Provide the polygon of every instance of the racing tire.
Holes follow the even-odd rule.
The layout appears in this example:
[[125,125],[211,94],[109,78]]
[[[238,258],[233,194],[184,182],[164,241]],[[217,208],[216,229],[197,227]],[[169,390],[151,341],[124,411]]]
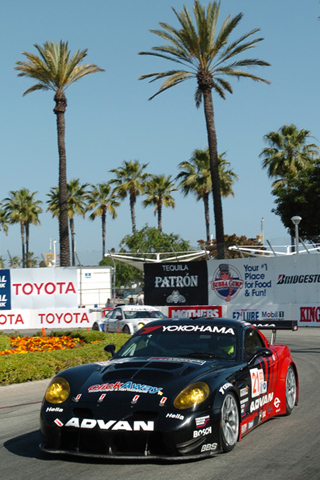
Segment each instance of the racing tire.
[[296,402],[297,394],[297,385],[296,374],[294,369],[292,365],[289,365],[286,376],[286,384],[285,388],[286,404],[286,415],[290,415],[292,412],[294,408]]
[[122,332],[126,334],[130,334],[131,333],[128,325],[125,325],[123,328]]
[[221,410],[220,431],[221,447],[224,453],[230,452],[235,446],[238,440],[239,436],[239,412],[238,403],[235,396],[231,391],[225,394]]
[[97,331],[99,331],[99,327],[97,323],[95,322],[92,327],[92,330]]

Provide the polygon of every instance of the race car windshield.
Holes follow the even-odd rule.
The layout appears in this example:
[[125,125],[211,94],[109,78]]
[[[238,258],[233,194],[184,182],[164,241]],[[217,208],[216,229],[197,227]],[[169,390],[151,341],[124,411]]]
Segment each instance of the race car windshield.
[[143,318],[147,318],[158,319],[165,318],[165,316],[159,311],[137,310],[127,310],[129,311],[124,311],[124,316],[126,319]]
[[237,349],[236,335],[223,333],[211,334],[205,334],[198,332],[180,332],[178,333],[166,333],[162,334],[156,333],[143,334],[132,337],[117,353],[116,357],[140,357],[144,356],[153,357],[184,357],[208,359],[213,358],[232,360],[236,359]]

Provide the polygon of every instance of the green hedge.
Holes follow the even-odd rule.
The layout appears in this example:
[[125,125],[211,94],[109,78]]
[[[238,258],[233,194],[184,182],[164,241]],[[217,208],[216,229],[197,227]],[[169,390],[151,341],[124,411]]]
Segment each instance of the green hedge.
[[[80,338],[87,342],[85,346],[73,349],[57,350],[50,352],[36,352],[24,354],[20,354],[4,355],[0,356],[0,386],[50,378],[60,371],[78,365],[99,361],[103,361],[110,358],[110,354],[104,351],[105,344],[114,343],[117,351],[130,336],[118,333],[113,334],[94,331],[74,330],[72,331],[61,331],[51,332],[51,336],[61,336],[68,335],[74,338]],[[0,350],[10,349],[10,336],[5,334],[0,334]],[[97,343],[90,343],[99,340]]]

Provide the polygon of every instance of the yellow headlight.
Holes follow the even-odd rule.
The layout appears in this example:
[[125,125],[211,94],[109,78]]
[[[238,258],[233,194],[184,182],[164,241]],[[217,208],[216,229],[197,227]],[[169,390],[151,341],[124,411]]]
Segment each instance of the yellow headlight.
[[139,329],[143,328],[145,324],[143,322],[139,322],[138,325],[138,329]]
[[209,387],[206,383],[202,382],[196,382],[186,388],[178,395],[174,401],[174,407],[178,409],[185,409],[194,407],[198,405],[207,399],[209,395],[210,391]]
[[45,398],[49,403],[58,404],[64,402],[69,397],[70,391],[70,386],[68,381],[62,377],[55,377],[51,382],[48,387],[45,394]]

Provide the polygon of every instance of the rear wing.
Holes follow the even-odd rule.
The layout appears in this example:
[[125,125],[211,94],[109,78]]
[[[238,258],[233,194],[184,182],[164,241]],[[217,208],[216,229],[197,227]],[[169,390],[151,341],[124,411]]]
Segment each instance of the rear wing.
[[271,340],[271,344],[274,344],[276,340],[276,334],[277,330],[288,330],[297,331],[298,329],[298,323],[296,320],[280,321],[271,322],[267,320],[262,320],[258,322],[252,321],[247,323],[250,323],[260,330],[270,330],[272,331]]

